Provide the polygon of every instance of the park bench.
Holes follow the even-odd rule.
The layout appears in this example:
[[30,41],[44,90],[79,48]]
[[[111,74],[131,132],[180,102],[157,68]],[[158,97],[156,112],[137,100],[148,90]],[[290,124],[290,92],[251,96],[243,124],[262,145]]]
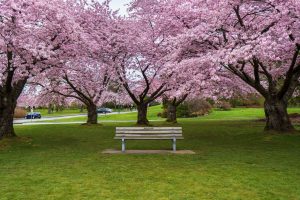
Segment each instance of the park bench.
[[116,127],[116,134],[114,138],[115,139],[120,139],[122,142],[122,152],[125,152],[125,140],[172,140],[173,142],[173,151],[176,151],[176,140],[181,139],[183,139],[182,131],[182,127]]

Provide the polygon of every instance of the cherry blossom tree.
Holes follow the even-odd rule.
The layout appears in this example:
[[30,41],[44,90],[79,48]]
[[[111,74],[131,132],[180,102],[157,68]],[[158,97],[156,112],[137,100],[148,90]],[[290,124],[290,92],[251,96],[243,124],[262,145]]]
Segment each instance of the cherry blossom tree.
[[[149,104],[161,96],[164,92],[168,90],[165,82],[161,82],[156,80],[160,69],[156,66],[151,66],[151,64],[140,64],[144,61],[136,61],[136,63],[132,63],[135,61],[129,60],[130,64],[126,63],[123,63],[119,66],[115,68],[117,72],[118,77],[127,94],[136,105],[137,107],[138,115],[137,120],[137,124],[142,125],[148,125],[149,123],[147,116],[147,112]],[[134,73],[142,73],[140,74],[128,74],[129,70],[134,70]],[[147,70],[152,71],[153,72],[148,72]],[[150,66],[152,69],[150,70]]]
[[[174,70],[172,77],[168,77],[167,85],[168,91],[164,95],[163,101],[167,106],[167,122],[177,123],[177,118],[176,114],[178,106],[182,103],[188,98],[211,98],[215,95],[215,91],[218,85],[219,78],[217,72],[218,71],[212,71],[203,63],[199,63],[195,62],[193,58],[190,58],[178,63],[176,62],[174,65],[169,63],[165,69],[177,67],[175,72]],[[198,66],[203,66],[202,68]]]
[[[191,58],[189,59],[185,59],[179,63],[176,63],[177,71],[173,75],[168,81],[167,86],[169,90],[164,94],[164,102],[167,106],[167,122],[177,123],[177,117],[176,115],[177,107],[187,99],[193,100],[194,99],[211,99],[216,101],[221,98],[229,98],[233,96],[237,92],[244,95],[252,94],[256,92],[249,87],[245,87],[246,85],[241,81],[237,78],[233,78],[221,69],[211,68],[210,64],[205,60]],[[168,67],[174,67],[176,66],[168,65]]]
[[56,95],[60,95],[65,98],[74,99],[78,100],[86,106],[88,111],[87,124],[98,124],[97,113],[97,106],[102,104],[106,101],[110,95],[108,91],[109,84],[112,77],[112,71],[109,66],[100,62],[87,58],[82,58],[78,58],[68,62],[64,65],[68,65],[62,70],[61,69],[61,74],[57,74],[56,71],[53,74],[49,69],[46,75],[43,76],[48,78],[43,80],[45,81],[40,81],[38,85],[42,85],[43,89],[40,95],[44,98],[47,96],[50,97],[49,102],[53,100],[51,97]]
[[[124,89],[135,104],[136,104],[138,113],[137,124],[142,125],[148,125],[147,113],[148,105],[159,97],[169,89],[166,86],[167,82],[165,78],[163,78],[161,73],[164,68],[166,61],[164,57],[166,54],[162,38],[160,33],[156,33],[152,26],[151,22],[142,20],[133,20],[128,22],[127,26],[125,28],[127,32],[122,52],[119,52],[114,60],[114,67],[115,73]],[[172,72],[164,75],[167,76],[172,76]]]
[[[172,14],[171,17],[176,17],[176,25],[170,17],[170,12],[165,12],[165,5],[168,9],[170,4],[165,4],[166,1],[141,1],[137,0],[132,2],[130,9],[130,13],[133,18],[143,23],[143,26],[139,25],[148,37],[147,39],[159,48],[161,53],[151,58],[159,62],[161,69],[158,74],[159,75],[155,82],[164,83],[164,87],[163,100],[168,103],[167,114],[167,122],[177,123],[176,112],[177,107],[189,96],[199,95],[200,96],[207,96],[207,93],[213,94],[213,87],[215,87],[216,69],[212,67],[205,59],[196,59],[190,55],[185,55],[177,56],[178,52],[178,45],[173,43],[172,38],[182,32],[186,25],[185,23],[178,23],[177,17]],[[153,52],[159,52],[157,49],[149,47],[145,44],[142,45],[146,46],[148,51]],[[196,52],[192,49],[190,49],[191,52]],[[147,26],[149,30],[147,31]]]
[[151,1],[151,3],[143,0],[138,0],[133,2],[133,6],[140,7],[140,12],[145,11],[157,17],[157,22],[163,26],[168,26],[173,27],[174,35],[172,39],[179,49],[174,55],[179,59],[183,56],[188,56],[200,59],[205,58],[218,68],[222,66],[223,70],[235,76],[254,89],[265,98],[266,130],[274,130],[283,132],[293,130],[293,127],[289,119],[287,112],[287,108],[288,100],[291,98],[298,83],[300,72],[299,44],[300,36],[300,22],[299,18],[300,10],[300,2],[292,0],[283,1],[279,0],[270,0],[260,1],[244,0],[246,1],[234,0],[227,1],[223,0],[209,1],[183,0]]
[[13,125],[13,116],[18,98],[26,84],[28,79],[50,68],[60,66],[65,56],[69,55],[72,50],[72,42],[77,40],[80,30],[73,16],[77,6],[73,1],[65,1],[55,0],[51,1],[39,0],[4,0],[0,2],[0,82],[0,138],[7,137],[11,137],[15,136]]
[[20,96],[18,99],[17,104],[18,107],[28,108],[39,107],[48,107],[48,114],[52,113],[54,109],[55,106],[57,108],[56,109],[64,107],[71,104],[73,100],[69,99],[57,94],[50,94],[44,91],[40,84],[36,84],[35,82],[28,82],[25,87]]

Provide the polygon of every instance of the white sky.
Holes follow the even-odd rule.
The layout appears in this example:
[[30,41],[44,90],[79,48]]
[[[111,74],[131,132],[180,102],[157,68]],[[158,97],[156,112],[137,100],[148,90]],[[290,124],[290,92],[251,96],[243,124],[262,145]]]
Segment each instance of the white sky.
[[114,10],[118,10],[119,8],[119,14],[122,15],[126,15],[127,13],[126,9],[127,9],[126,3],[127,4],[132,0],[112,0],[110,4],[112,9]]

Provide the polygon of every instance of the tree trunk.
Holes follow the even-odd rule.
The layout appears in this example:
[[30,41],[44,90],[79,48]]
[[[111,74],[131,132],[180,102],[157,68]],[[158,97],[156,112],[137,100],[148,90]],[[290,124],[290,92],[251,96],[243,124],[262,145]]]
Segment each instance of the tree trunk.
[[15,109],[17,104],[17,100],[19,97],[24,88],[27,81],[27,79],[22,79],[24,80],[20,80],[13,85],[13,86],[9,84],[8,85],[0,86],[0,139],[5,138],[3,137],[8,138],[15,137],[16,135],[14,131],[13,125],[13,121]]
[[294,130],[294,128],[292,125],[288,115],[287,108],[287,104],[286,102],[282,100],[278,100],[275,98],[270,98],[266,100],[265,99],[264,107],[266,119],[266,123],[265,130],[270,131],[268,130],[272,130],[280,132],[286,132]]
[[167,120],[165,121],[173,123],[177,123],[177,115],[176,117],[177,106],[171,103],[168,103],[167,112]]
[[137,124],[140,125],[149,125],[149,122],[147,118],[147,114],[148,104],[142,103],[138,105],[137,104],[138,116]]
[[49,104],[48,107],[48,114],[51,114],[52,112],[52,104]]
[[88,114],[87,124],[97,124],[98,122],[97,107],[96,105],[89,105],[87,106]]
[[13,96],[14,95],[8,94],[5,95],[0,97],[0,139],[4,138],[8,138],[15,137],[16,135],[14,131],[13,124],[14,113],[16,106],[16,101]]
[[59,112],[59,108],[58,105],[55,105],[55,108],[56,112]]

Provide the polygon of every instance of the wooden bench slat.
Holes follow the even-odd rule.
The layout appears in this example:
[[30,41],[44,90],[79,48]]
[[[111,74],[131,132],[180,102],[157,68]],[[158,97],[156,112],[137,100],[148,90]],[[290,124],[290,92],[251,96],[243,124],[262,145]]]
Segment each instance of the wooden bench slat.
[[144,135],[128,134],[124,134],[126,135],[121,134],[117,134],[115,137],[115,139],[121,139],[123,138],[127,140],[139,138],[142,139],[148,138],[155,139],[171,139],[175,138],[178,139],[182,138],[183,140],[183,138],[182,134],[163,134],[157,135],[159,134],[153,135]]
[[142,133],[147,134],[165,134],[163,133],[167,134],[172,133],[177,134],[175,133],[180,134],[183,132],[181,131],[176,131],[172,130],[174,131],[116,131],[116,134],[122,134],[120,133],[125,134],[132,134],[130,133],[134,134],[138,134]]
[[116,127],[116,130],[182,130],[182,128],[180,127]]
[[[127,137],[124,139],[129,140],[171,140],[175,137],[137,137],[131,136],[133,137]],[[185,139],[181,136],[177,137],[176,138],[175,136],[176,140],[183,139]],[[113,139],[123,139],[123,137],[116,137]]]
[[116,127],[116,129],[182,129],[182,127]]
[[138,137],[143,138],[149,137],[154,138],[171,138],[169,139],[183,137],[182,135],[174,136],[148,136],[150,135],[143,136],[139,136],[133,135],[131,136],[115,136],[115,138],[120,138],[129,139],[133,137],[138,138]]
[[182,136],[182,134],[116,134],[116,136],[121,137],[129,137],[133,136],[138,137],[148,137],[146,136],[155,137],[162,137],[160,136],[167,137],[171,137]]
[[182,129],[116,129],[116,131],[182,131]]

